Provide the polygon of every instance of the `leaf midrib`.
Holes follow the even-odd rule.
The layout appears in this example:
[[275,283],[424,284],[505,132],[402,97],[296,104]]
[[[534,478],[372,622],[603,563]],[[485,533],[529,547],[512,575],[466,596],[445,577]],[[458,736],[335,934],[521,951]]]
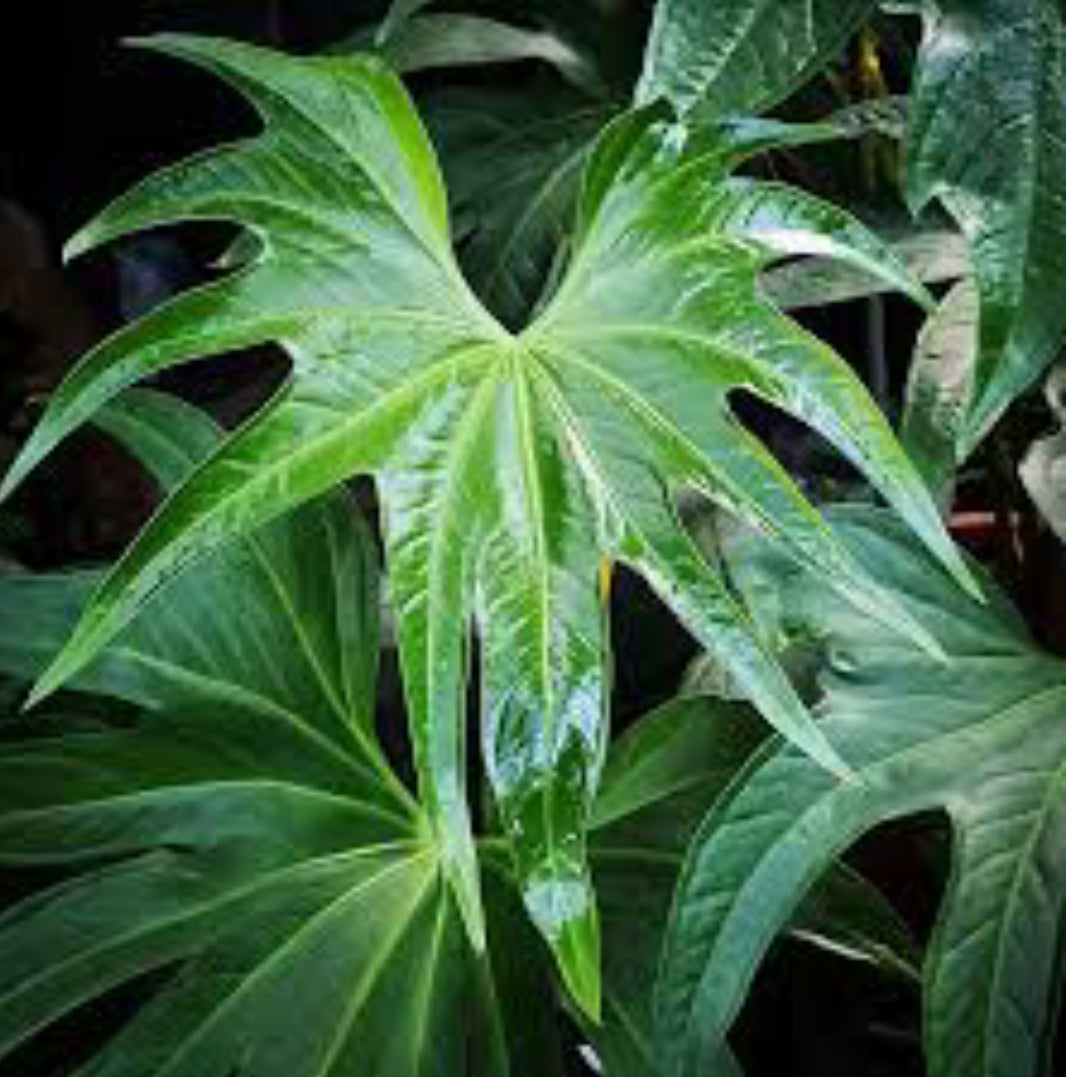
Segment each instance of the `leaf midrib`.
[[288,779],[265,777],[221,777],[203,781],[177,781],[172,784],[141,788],[117,794],[94,796],[5,813],[4,825],[13,820],[44,816],[57,812],[75,812],[113,805],[123,805],[179,793],[188,795],[238,789],[290,790],[305,798],[333,803],[356,815],[373,815],[398,825],[399,830],[408,830],[413,819],[387,810],[363,798],[339,793]]
[[[995,946],[991,974],[981,1007],[982,1017],[981,1054],[984,1065],[983,1072],[991,1073],[992,1050],[1000,1045],[992,1034],[992,1026],[996,1012],[1002,1004],[1002,995],[998,987],[1002,982],[1010,923],[1020,900],[1020,893],[1026,873],[1031,867],[1034,849],[1041,836],[1049,814],[1057,802],[1061,786],[1066,783],[1066,758],[1046,773],[1048,779],[1035,817],[1029,827],[1025,842],[1017,853],[1015,866],[1011,873],[1011,881],[999,915],[994,922]],[[947,955],[942,953],[938,955],[942,961]],[[1037,1038],[1034,1034],[1034,1046],[1038,1047]]]

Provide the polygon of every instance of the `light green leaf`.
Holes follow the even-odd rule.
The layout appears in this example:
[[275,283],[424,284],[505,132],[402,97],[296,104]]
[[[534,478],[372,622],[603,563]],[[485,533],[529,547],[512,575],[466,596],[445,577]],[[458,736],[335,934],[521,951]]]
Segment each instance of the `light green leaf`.
[[636,97],[639,104],[665,97],[683,114],[703,113],[712,117],[765,110],[780,102],[841,51],[846,41],[877,5],[873,0],[719,0],[658,0]]
[[[452,257],[443,184],[424,133],[398,79],[374,59],[295,59],[236,43],[172,36],[151,45],[220,73],[253,100],[266,125],[261,136],[173,166],[115,203],[69,245],[74,254],[134,230],[181,220],[227,218],[261,235],[262,255],[233,275],[177,298],[104,342],[70,373],[6,481],[7,491],[64,436],[127,384],[182,361],[270,339],[292,356],[292,375],[274,399],[177,490],[108,577],[65,648],[36,686],[37,700],[83,668],[171,577],[224,539],[249,533],[357,473],[375,476],[383,508],[389,580],[422,795],[474,943],[483,935],[465,784],[464,706],[470,623],[478,627],[483,661],[483,752],[487,773],[517,863],[528,908],[554,949],[569,987],[590,1015],[599,1009],[599,931],[585,857],[584,829],[596,790],[606,737],[604,611],[599,582],[604,559],[623,561],[645,577],[707,648],[719,655],[768,720],[839,775],[846,769],[750,626],[721,577],[701,557],[678,519],[674,498],[683,485],[787,540],[794,555],[872,615],[929,643],[921,628],[848,556],[776,461],[731,415],[727,396],[742,388],[805,420],[853,461],[967,586],[973,586],[923,484],[847,363],[762,300],[757,275],[783,249],[777,233],[811,235],[817,222],[809,201],[730,175],[749,145],[716,129],[690,141],[652,109],[623,117],[607,128],[585,170],[571,262],[547,308],[517,335],[498,324],[471,294]],[[826,214],[833,244],[873,257]]]
[[914,88],[908,131],[908,184],[910,201],[915,210],[940,197],[970,240],[981,304],[978,354],[961,453],[967,456],[1014,398],[1035,381],[1060,350],[1066,331],[1066,306],[1048,300],[1066,287],[1066,100],[1066,15],[1059,0],[930,0],[925,6],[925,34]]
[[920,607],[953,663],[947,668],[870,625],[762,542],[752,552],[776,578],[791,616],[826,638],[833,664],[825,685],[824,728],[854,764],[858,780],[838,785],[781,742],[770,742],[705,820],[692,846],[674,905],[656,1001],[660,1032],[676,1073],[689,1073],[722,1039],[741,1003],[761,957],[812,885],[840,852],[880,822],[939,808],[951,817],[954,865],[924,969],[926,1053],[931,1077],[1032,1077],[1041,1072],[1055,1026],[1051,1005],[1057,997],[1057,948],[1066,891],[1062,836],[1066,821],[1066,664],[1037,650],[1004,600],[994,593],[985,608],[967,600],[883,512],[857,511],[833,514],[835,530],[864,563],[877,567],[913,610]]
[[[815,256],[782,265],[764,274],[763,286],[769,298],[784,310],[798,310],[857,300],[892,291],[893,285],[881,276],[874,276],[853,264]],[[908,230],[898,237],[886,236],[894,255],[906,268],[914,279],[928,285],[959,281],[970,273],[965,241],[958,233],[942,228],[926,227]],[[885,235],[886,229],[879,229],[879,234]]]

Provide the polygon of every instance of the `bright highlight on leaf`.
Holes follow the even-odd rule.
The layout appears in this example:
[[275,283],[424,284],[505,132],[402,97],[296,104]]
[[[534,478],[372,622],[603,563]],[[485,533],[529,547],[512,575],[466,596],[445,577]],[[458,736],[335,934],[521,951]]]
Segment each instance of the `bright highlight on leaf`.
[[199,556],[234,535],[245,535],[357,473],[373,474],[382,502],[388,573],[423,801],[471,939],[482,946],[483,922],[465,782],[464,704],[470,642],[475,627],[482,655],[482,748],[485,766],[528,905],[578,1003],[594,1018],[600,1009],[598,920],[587,865],[585,833],[607,738],[602,558],[624,563],[642,574],[779,730],[838,776],[847,768],[803,706],[720,575],[700,557],[674,510],[678,490],[690,487],[787,543],[790,554],[868,613],[936,649],[928,634],[858,566],[766,450],[730,413],[730,393],[749,391],[807,422],[857,465],[964,585],[973,587],[925,489],[872,401],[842,359],[763,300],[756,276],[777,254],[833,253],[923,296],[880,242],[846,214],[786,188],[732,175],[743,156],[773,144],[742,127],[712,128],[689,140],[654,108],[626,116],[609,126],[585,167],[572,260],[546,310],[521,333],[508,333],[477,302],[456,268],[449,235],[444,187],[425,135],[399,80],[374,59],[295,59],[235,43],[167,35],[147,44],[216,72],[253,101],[265,125],[259,137],[199,156],[159,173],[107,209],[69,245],[73,255],[135,230],[186,220],[233,220],[258,239],[261,253],[232,274],[172,301],[99,345],[66,379],[4,486],[8,492],[53,446],[125,386],[180,362],[266,341],[278,341],[292,358],[291,375],[274,400],[182,484],[103,583],[70,641],[36,687],[37,700],[79,672],[160,588]]

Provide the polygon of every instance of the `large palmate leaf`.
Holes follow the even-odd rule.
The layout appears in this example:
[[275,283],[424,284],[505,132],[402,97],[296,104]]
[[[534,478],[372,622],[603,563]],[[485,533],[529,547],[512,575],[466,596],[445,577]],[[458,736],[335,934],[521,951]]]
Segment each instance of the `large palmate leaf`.
[[676,896],[658,991],[662,1043],[672,1050],[673,1073],[698,1072],[698,1060],[721,1040],[743,999],[762,954],[811,886],[838,853],[878,823],[917,812],[943,809],[953,829],[953,869],[924,970],[925,1043],[930,1077],[1027,1077],[1047,1071],[1060,973],[1057,957],[1066,892],[1066,778],[1066,664],[1037,650],[1002,599],[983,607],[966,600],[885,514],[866,510],[833,515],[838,534],[866,564],[875,565],[911,607],[925,610],[927,622],[953,661],[950,667],[930,660],[856,616],[760,541],[751,552],[735,552],[776,582],[786,622],[816,630],[826,641],[833,662],[825,684],[824,729],[855,767],[856,781],[838,784],[782,743],[770,743],[704,821],[694,843]]
[[[72,684],[80,689],[133,701],[145,708],[136,730],[60,736],[70,722],[25,722],[26,744],[9,743],[20,729],[8,722],[0,760],[0,869],[56,867],[72,878],[0,915],[0,1056],[82,1003],[151,970],[157,979],[145,1005],[78,1075],[133,1077],[180,1074],[268,1077],[274,1074],[507,1075],[513,1064],[549,1077],[561,1073],[562,1046],[550,970],[522,910],[511,876],[489,857],[486,890],[491,963],[476,968],[422,816],[386,766],[373,733],[377,592],[371,539],[353,516],[332,534],[333,548],[317,542],[311,520],[340,523],[346,497],[337,492],[198,562],[118,636]],[[0,625],[0,671],[32,678],[71,626],[87,593],[84,574],[40,576],[0,575],[0,608],[19,611]],[[218,442],[219,432],[205,416],[169,397],[132,390],[97,419],[170,486]],[[342,721],[321,681],[352,689]],[[269,575],[249,547],[268,536],[275,541]],[[281,588],[297,567],[284,556],[299,548],[301,588]],[[330,662],[340,652],[349,664],[346,677],[333,677]],[[623,933],[638,927],[636,908],[619,923]]]
[[645,58],[645,66],[637,92],[638,101],[648,102],[665,95],[682,112],[718,116],[730,112],[747,113],[769,108],[787,96],[841,51],[848,37],[877,6],[874,0],[693,0],[658,0]]
[[215,70],[253,100],[266,126],[261,136],[172,166],[112,205],[69,245],[74,254],[132,230],[186,219],[233,219],[257,237],[260,255],[230,276],[180,297],[100,345],[66,379],[6,482],[7,491],[61,438],[127,384],[181,361],[273,339],[285,345],[292,374],[275,398],[176,492],[105,581],[63,652],[38,683],[36,700],[81,669],[177,571],[228,536],[246,534],[358,472],[374,474],[382,501],[389,579],[422,794],[473,940],[483,936],[465,783],[463,708],[469,623],[476,620],[483,657],[483,756],[532,915],[555,949],[568,984],[590,1014],[599,1008],[598,926],[585,863],[584,826],[596,788],[606,734],[601,569],[603,558],[622,560],[645,576],[707,647],[718,653],[769,720],[838,774],[844,769],[718,575],[702,561],[678,520],[672,498],[686,484],[787,540],[793,553],[869,611],[920,636],[920,630],[847,555],[783,471],[729,413],[728,394],[743,388],[804,419],[851,458],[965,582],[966,576],[925,489],[867,394],[839,357],[767,305],[756,288],[757,272],[777,253],[836,253],[911,285],[883,246],[845,214],[786,188],[730,175],[745,154],[767,148],[769,128],[725,127],[688,142],[653,109],[626,116],[609,127],[586,166],[571,264],[546,310],[521,333],[509,333],[476,301],[457,269],[450,244],[444,189],[423,131],[398,80],[375,59],[295,59],[235,43],[165,36],[151,45]]
[[981,304],[979,349],[959,458],[965,457],[1018,393],[1033,383],[1056,355],[1066,334],[1066,308],[1047,298],[1063,292],[1066,281],[1066,12],[1059,0],[928,0],[925,7],[925,35],[915,82],[908,133],[908,182],[910,202],[917,209],[938,196],[956,217],[971,243]]

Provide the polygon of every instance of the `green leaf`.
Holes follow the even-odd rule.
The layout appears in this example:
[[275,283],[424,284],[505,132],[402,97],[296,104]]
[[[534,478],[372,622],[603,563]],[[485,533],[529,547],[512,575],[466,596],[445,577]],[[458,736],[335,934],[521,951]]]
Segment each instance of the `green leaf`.
[[539,93],[534,100],[526,93],[498,89],[452,91],[435,95],[427,105],[426,120],[439,152],[447,181],[462,265],[480,299],[506,326],[522,326],[551,283],[552,268],[569,243],[583,168],[597,137],[616,110],[568,90]]
[[[664,705],[640,721],[612,744],[594,816],[590,853],[601,899],[604,935],[604,1024],[590,1033],[607,1077],[660,1077],[668,1072],[655,1042],[652,1002],[656,971],[671,899],[687,846],[704,813],[732,781],[764,737],[764,728],[750,708],[709,698],[685,698]],[[793,936],[853,959],[876,963],[895,972],[912,969],[915,949],[906,928],[879,892],[858,874],[841,865],[834,868],[797,913],[791,928]],[[700,1073],[712,1077],[733,1072],[727,1052]]]
[[[216,702],[273,717],[336,749],[357,749],[364,765],[379,774],[400,806],[410,806],[411,798],[394,779],[374,738],[378,643],[378,570],[373,539],[347,494],[337,490],[227,547],[183,574],[69,683],[72,688],[119,698],[159,712]],[[0,572],[0,606],[22,611],[22,619],[0,621],[0,670],[32,681],[60,649],[103,577],[98,571],[46,575]],[[178,484],[220,445],[221,432],[206,415],[170,396],[133,389],[101,412],[97,423],[121,441],[167,488]]]
[[549,64],[574,85],[596,93],[603,91],[591,63],[568,43],[550,31],[520,27],[482,16],[462,13],[424,14],[409,19],[380,45],[379,52],[395,70],[405,74],[429,69],[471,66],[536,60]]
[[1066,287],[1066,214],[1062,213],[1066,183],[1066,15],[1058,0],[938,0],[925,4],[925,34],[914,88],[908,132],[908,182],[910,203],[916,210],[938,197],[956,218],[971,244],[981,304],[978,354],[962,449],[967,456],[1013,399],[1038,378],[1056,355],[1066,334],[1066,307],[1047,299]]
[[793,937],[848,959],[871,964],[907,980],[920,981],[921,952],[909,927],[880,891],[861,875],[843,863],[836,863],[816,885],[804,900],[792,921],[789,930]]
[[742,1002],[762,955],[813,884],[841,851],[879,823],[919,812],[943,809],[952,821],[954,864],[924,969],[926,1055],[931,1077],[1034,1077],[1042,1068],[1056,1026],[1050,1004],[1057,996],[1057,947],[1066,892],[1066,867],[1061,838],[1066,821],[1066,664],[1037,650],[1004,600],[991,590],[988,607],[969,602],[886,514],[868,510],[834,514],[835,530],[864,563],[877,566],[911,608],[922,609],[952,662],[950,669],[892,638],[833,598],[764,542],[750,552],[776,578],[790,616],[825,637],[832,657],[823,709],[823,728],[856,767],[856,781],[836,785],[803,757],[778,741],[769,743],[705,820],[693,844],[676,896],[657,995],[659,1029],[676,1074],[690,1072],[720,1042]]
[[392,0],[388,10],[377,31],[376,40],[379,45],[386,44],[398,31],[402,30],[405,24],[422,10],[432,4],[435,0]]
[[83,668],[172,576],[224,539],[247,534],[359,472],[375,476],[382,504],[389,577],[421,792],[473,940],[483,936],[465,783],[464,704],[471,622],[478,628],[483,661],[482,755],[532,915],[553,948],[571,991],[590,1015],[599,1011],[599,930],[583,847],[606,740],[605,639],[599,582],[604,559],[623,561],[645,577],[707,648],[719,654],[765,717],[838,775],[846,770],[714,569],[704,562],[678,519],[674,497],[685,485],[787,540],[795,556],[873,615],[928,642],[922,631],[845,552],[776,461],[731,415],[727,395],[742,388],[805,420],[859,466],[965,585],[972,585],[925,489],[868,394],[838,355],[767,305],[757,289],[757,274],[781,252],[809,249],[821,227],[827,244],[872,267],[883,253],[879,242],[805,196],[730,174],[747,153],[766,147],[743,132],[711,129],[688,142],[653,109],[623,117],[607,129],[585,169],[571,264],[546,309],[517,335],[507,331],[473,298],[452,257],[443,186],[428,141],[398,80],[374,59],[296,59],[230,42],[169,36],[150,44],[225,76],[254,102],[266,126],[261,136],[173,166],[117,201],[69,244],[75,254],[128,232],[180,220],[226,218],[261,236],[260,258],[233,274],[172,301],[100,345],[71,372],[8,477],[7,491],[65,435],[124,386],[182,361],[268,340],[281,342],[293,360],[290,378],[272,401],[178,489],[107,578],[64,650],[36,685],[37,700]]
[[[763,285],[767,294],[780,308],[793,311],[862,299],[892,291],[892,286],[880,276],[875,277],[852,264],[815,256],[779,266],[764,275]],[[917,281],[927,285],[958,281],[970,273],[965,241],[957,232],[935,227],[911,227],[896,239],[886,235],[893,253]],[[878,234],[885,235],[886,229],[880,228]],[[904,446],[911,449],[904,437]]]
[[226,1077],[238,1071],[252,1077],[315,1077],[329,1073],[369,1072],[387,1077],[451,1077],[466,1070],[468,1008],[479,992],[460,917],[421,823],[375,806],[381,795],[361,771],[306,741],[292,740],[284,723],[215,708],[208,713],[123,732],[46,738],[0,748],[0,866],[57,864],[76,871],[68,880],[27,898],[0,918],[0,1055],[93,997],[151,970],[162,978],[161,984],[121,1031],[78,1073],[83,1077]]
[[718,0],[658,0],[645,56],[644,68],[637,90],[637,101],[644,104],[665,96],[683,115],[702,113],[713,117],[766,110],[783,100],[842,50],[846,40],[876,8],[873,0]]
[[[695,697],[670,702],[639,721],[611,745],[594,817],[590,851],[602,908],[604,936],[604,1010],[602,1027],[588,1030],[604,1072],[609,1077],[659,1077],[663,1073],[654,1042],[651,999],[662,936],[685,845],[702,814],[763,738],[763,727],[749,708]],[[710,1068],[704,1077],[721,1077],[729,1070]]]
[[[56,736],[71,723],[32,726],[34,740],[0,747],[0,870],[60,867],[68,881],[28,898],[0,919],[0,1056],[73,1009],[148,971],[158,978],[153,995],[78,1077],[228,1077],[238,1067],[250,1077],[350,1072],[363,1066],[392,1077],[450,1077],[465,1071],[507,1077],[511,1058],[536,1061],[541,1074],[558,1046],[551,1018],[550,981],[525,938],[514,939],[516,897],[497,885],[487,888],[488,930],[496,948],[491,967],[473,959],[424,820],[385,763],[370,723],[362,733],[370,743],[338,735],[322,690],[296,701],[311,709],[289,712],[274,685],[318,684],[297,641],[286,638],[294,611],[274,598],[270,582],[226,548],[189,569],[116,640],[78,680],[78,687],[134,699],[149,708],[134,730]],[[218,442],[218,431],[202,413],[158,394],[133,390],[101,413],[100,421],[165,481],[175,481]],[[376,576],[372,559],[334,579],[334,563],[301,522],[327,514],[318,502],[267,528],[279,541],[285,528],[301,552],[306,596],[333,589],[376,613]],[[20,631],[0,637],[0,668],[40,653],[57,631],[39,597],[70,598],[69,578],[20,577],[0,582],[1,601],[18,602]],[[365,667],[358,708],[372,715],[377,623],[306,605],[324,658],[341,646],[356,669]],[[230,660],[209,686],[199,684],[194,673],[205,651]],[[348,512],[339,548],[372,548],[369,537]],[[205,592],[227,616],[205,617],[189,597]],[[292,1010],[294,996],[313,1008]]]

